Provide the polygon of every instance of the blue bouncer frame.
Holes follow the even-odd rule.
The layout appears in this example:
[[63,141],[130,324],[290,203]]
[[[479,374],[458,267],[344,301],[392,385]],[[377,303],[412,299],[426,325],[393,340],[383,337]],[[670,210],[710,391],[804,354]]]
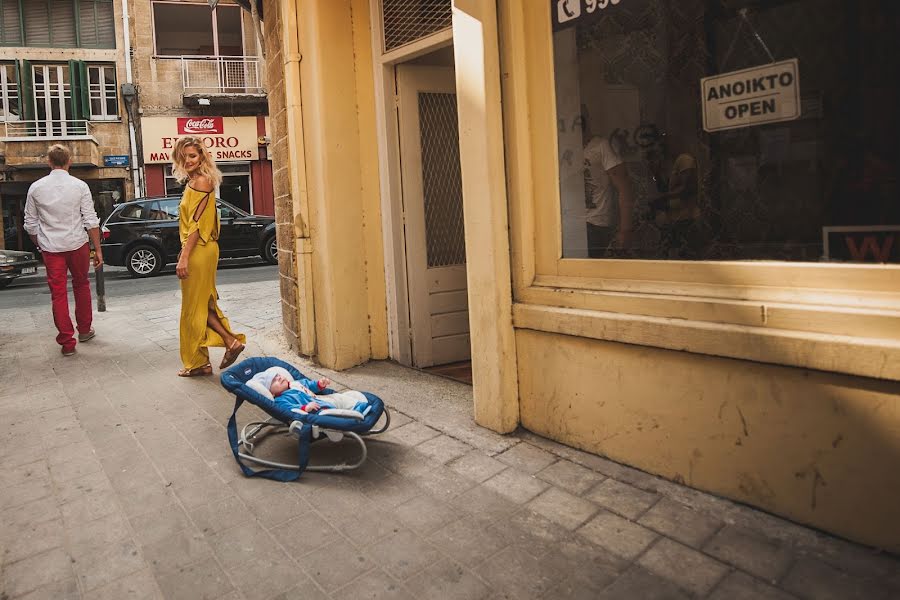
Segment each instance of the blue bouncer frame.
[[[254,375],[274,366],[285,368],[296,380],[306,377],[291,364],[273,357],[255,357],[246,359],[223,372],[220,377],[221,384],[228,391],[235,394],[236,402],[227,427],[228,437],[235,459],[245,476],[252,477],[257,476],[280,481],[292,481],[298,479],[305,470],[341,472],[357,468],[365,462],[367,451],[362,437],[385,432],[390,424],[390,414],[380,398],[368,392],[363,392],[372,407],[362,420],[314,413],[301,414],[281,409],[271,400],[246,385]],[[313,442],[325,438],[333,442],[340,442],[346,435],[360,446],[361,458],[353,464],[324,465],[309,466],[310,449]],[[286,433],[294,436],[298,439],[297,465],[281,463],[253,456],[254,445],[271,433]],[[270,420],[247,423],[239,434],[237,428],[237,413],[244,401],[254,404],[271,416]],[[247,466],[247,462],[267,467],[256,471]],[[373,429],[383,416],[385,422],[380,428]],[[335,390],[327,389],[322,394],[333,394]]]

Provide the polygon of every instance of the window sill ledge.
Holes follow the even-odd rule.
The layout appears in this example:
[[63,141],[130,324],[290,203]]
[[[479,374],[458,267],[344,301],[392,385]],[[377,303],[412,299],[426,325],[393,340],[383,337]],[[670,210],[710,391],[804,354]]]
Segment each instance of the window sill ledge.
[[680,351],[874,378],[900,381],[900,336],[887,337],[863,337],[695,320],[520,303],[513,305],[513,326],[519,328]]

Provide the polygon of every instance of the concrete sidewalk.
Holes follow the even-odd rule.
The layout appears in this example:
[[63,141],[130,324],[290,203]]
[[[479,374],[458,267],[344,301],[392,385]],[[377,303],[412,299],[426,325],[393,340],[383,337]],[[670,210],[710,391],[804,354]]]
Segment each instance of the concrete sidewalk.
[[[63,359],[55,342],[49,308],[0,310],[0,416],[0,446],[6,467],[0,475],[0,598],[185,598],[267,599],[310,598],[587,598],[855,598],[900,598],[900,564],[897,560],[756,511],[527,434],[501,436],[476,426],[471,419],[471,387],[387,363],[374,363],[338,374],[316,368],[288,353],[281,339],[277,281],[220,287],[221,305],[235,327],[251,338],[246,356],[266,354],[288,359],[309,375],[328,375],[340,386],[370,390],[383,397],[395,416],[390,432],[369,441],[369,461],[350,475],[308,473],[292,485],[244,478],[233,461],[224,428],[234,403],[215,378],[178,379],[178,292],[132,298],[128,307],[110,301],[110,311],[96,316],[97,339],[79,346],[77,356]],[[244,423],[255,413],[249,407],[239,415]],[[214,366],[222,350],[213,350]]]

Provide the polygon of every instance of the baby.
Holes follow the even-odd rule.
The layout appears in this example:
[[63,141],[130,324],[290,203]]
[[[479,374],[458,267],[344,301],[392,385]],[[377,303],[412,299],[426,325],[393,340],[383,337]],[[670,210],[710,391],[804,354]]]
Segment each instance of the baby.
[[358,412],[361,416],[368,412],[369,404],[368,399],[360,392],[351,390],[319,395],[323,391],[332,383],[327,377],[315,381],[308,379],[294,380],[289,372],[279,367],[272,367],[255,375],[252,379],[268,390],[277,406],[295,412],[313,413],[325,409],[340,409]]

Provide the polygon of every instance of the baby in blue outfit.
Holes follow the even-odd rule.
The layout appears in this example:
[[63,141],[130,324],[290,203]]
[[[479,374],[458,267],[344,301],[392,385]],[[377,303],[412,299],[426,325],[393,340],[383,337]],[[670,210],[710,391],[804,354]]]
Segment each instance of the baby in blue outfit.
[[355,411],[363,415],[368,411],[369,405],[368,399],[360,392],[351,390],[326,394],[320,394],[332,383],[327,377],[315,381],[308,379],[294,380],[287,371],[279,367],[273,367],[255,375],[252,379],[256,381],[270,393],[276,405],[287,411],[311,413],[326,409],[341,409]]

